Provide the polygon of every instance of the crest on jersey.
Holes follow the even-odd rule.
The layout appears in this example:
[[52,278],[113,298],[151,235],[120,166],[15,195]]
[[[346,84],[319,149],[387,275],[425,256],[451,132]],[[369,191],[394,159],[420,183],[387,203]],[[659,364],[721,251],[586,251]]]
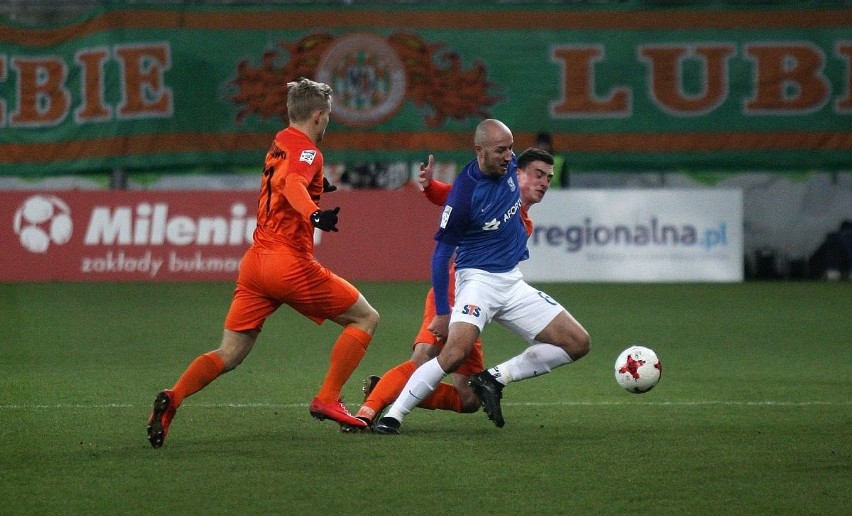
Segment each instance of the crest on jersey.
[[307,164],[312,164],[316,156],[317,152],[316,150],[303,150],[300,156],[299,161],[309,163]]
[[509,187],[512,192],[515,192],[516,188],[515,182],[514,182],[513,178],[510,177],[507,182]]

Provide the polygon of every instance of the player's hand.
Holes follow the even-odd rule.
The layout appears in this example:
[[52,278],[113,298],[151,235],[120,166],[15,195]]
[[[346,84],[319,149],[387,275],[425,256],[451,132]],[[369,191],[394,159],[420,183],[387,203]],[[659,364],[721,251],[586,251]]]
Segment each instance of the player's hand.
[[418,186],[421,191],[423,191],[428,188],[431,183],[433,176],[434,157],[431,153],[428,157],[427,163],[420,163],[420,171],[418,175]]
[[444,315],[436,315],[427,328],[439,341],[446,341],[448,334],[450,314],[446,314]]
[[325,177],[323,177],[323,192],[325,193],[332,192],[337,190],[337,186],[331,184],[329,180]]
[[311,216],[311,221],[314,227],[318,228],[323,231],[330,232],[328,231],[338,232],[336,225],[338,221],[338,213],[341,208],[337,207],[331,210],[316,210]]

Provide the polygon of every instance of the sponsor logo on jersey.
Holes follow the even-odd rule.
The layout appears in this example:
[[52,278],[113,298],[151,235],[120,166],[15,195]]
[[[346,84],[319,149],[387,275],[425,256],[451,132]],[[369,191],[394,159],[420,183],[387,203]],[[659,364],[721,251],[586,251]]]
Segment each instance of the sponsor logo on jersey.
[[493,231],[499,229],[501,222],[495,218],[485,223],[482,228],[483,231]]
[[522,203],[521,199],[519,197],[514,205],[509,208],[503,216],[503,221],[508,221],[512,217],[520,210]]
[[316,156],[317,152],[316,150],[303,150],[300,156],[299,161],[309,163],[307,164],[312,164]]

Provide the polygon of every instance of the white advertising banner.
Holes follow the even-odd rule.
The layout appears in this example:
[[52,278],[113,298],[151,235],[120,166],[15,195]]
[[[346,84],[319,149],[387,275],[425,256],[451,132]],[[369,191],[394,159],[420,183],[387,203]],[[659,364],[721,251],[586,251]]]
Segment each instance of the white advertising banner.
[[520,264],[527,281],[656,282],[739,282],[744,278],[742,191],[713,189],[701,190],[595,190],[549,191],[542,203],[531,208],[530,214],[534,222],[534,229],[528,243],[531,258]]

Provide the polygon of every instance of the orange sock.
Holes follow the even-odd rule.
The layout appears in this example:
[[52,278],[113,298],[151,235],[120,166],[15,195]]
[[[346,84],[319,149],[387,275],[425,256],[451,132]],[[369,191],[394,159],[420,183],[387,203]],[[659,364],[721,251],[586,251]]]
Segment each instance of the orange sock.
[[185,398],[201,390],[224,372],[225,368],[224,362],[220,356],[214,352],[209,352],[198,357],[191,363],[178,380],[172,389],[173,396],[173,401],[176,407],[180,405]]
[[407,361],[389,370],[383,375],[358,412],[356,416],[365,417],[371,420],[374,419],[375,415],[394,402],[417,367],[415,363],[411,361]]
[[317,397],[321,403],[335,403],[340,397],[340,392],[343,386],[360,363],[372,338],[370,334],[349,325],[343,331],[338,338],[331,352],[329,368]]
[[447,383],[442,382],[437,387],[433,393],[426,399],[421,402],[418,407],[433,410],[448,410],[456,412],[461,412],[462,406],[461,398],[454,386]]

